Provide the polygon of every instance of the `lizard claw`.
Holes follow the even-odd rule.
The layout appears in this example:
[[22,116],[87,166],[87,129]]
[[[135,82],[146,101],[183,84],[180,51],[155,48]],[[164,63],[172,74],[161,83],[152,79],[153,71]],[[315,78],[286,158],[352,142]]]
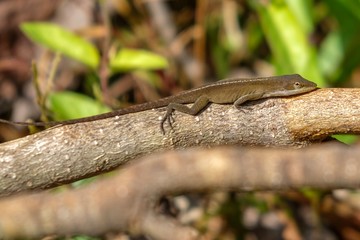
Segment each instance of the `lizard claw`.
[[167,117],[167,121],[171,129],[172,128],[173,128],[172,124],[174,123],[174,119],[172,115],[172,114],[168,116]]
[[165,122],[162,121],[160,125],[160,128],[163,135],[165,135],[165,132],[163,124]]
[[167,111],[163,118],[162,119],[160,123],[160,127],[163,134],[164,135],[165,135],[165,131],[164,126],[165,121],[167,121],[171,129],[173,128],[172,123],[173,125],[174,119],[172,115],[172,111]]

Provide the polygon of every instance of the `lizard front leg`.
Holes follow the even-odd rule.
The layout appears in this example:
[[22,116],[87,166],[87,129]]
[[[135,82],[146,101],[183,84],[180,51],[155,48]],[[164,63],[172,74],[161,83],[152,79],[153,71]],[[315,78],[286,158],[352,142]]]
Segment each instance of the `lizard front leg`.
[[196,115],[207,106],[209,102],[209,98],[207,96],[203,95],[197,99],[191,107],[189,107],[185,105],[180,103],[176,103],[176,102],[168,104],[166,113],[165,114],[161,121],[160,126],[162,133],[165,134],[164,126],[163,126],[165,121],[168,121],[170,127],[172,128],[172,123],[174,120],[172,117],[173,111],[175,110],[183,113],[188,114],[195,116]]
[[251,100],[255,100],[260,99],[263,95],[263,93],[250,93],[252,94],[247,94],[240,97],[234,102],[234,106],[238,109],[240,109],[242,104],[246,102],[247,101]]

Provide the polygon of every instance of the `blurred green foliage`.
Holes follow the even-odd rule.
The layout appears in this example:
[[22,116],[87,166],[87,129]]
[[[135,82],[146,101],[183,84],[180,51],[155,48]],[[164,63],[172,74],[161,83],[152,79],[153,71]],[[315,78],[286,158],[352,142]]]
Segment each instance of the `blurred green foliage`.
[[[57,53],[63,54],[88,66],[95,70],[99,67],[99,61],[100,57],[99,52],[94,45],[84,39],[65,29],[57,25],[43,22],[32,22],[30,23],[23,23],[20,28],[31,40]],[[49,108],[53,113],[54,119],[61,120],[78,118],[100,114],[112,110],[98,101],[95,101],[83,94],[68,92],[60,93],[49,93]],[[144,50],[122,48],[111,59],[108,67],[113,73],[134,71],[139,70],[154,70],[167,68],[168,64],[166,58],[151,52]],[[93,81],[92,89],[97,96],[99,84]],[[93,75],[89,75],[89,79],[94,79]]]
[[90,116],[108,112],[111,110],[110,108],[105,106],[97,101],[85,95],[69,91],[60,92],[54,93],[49,96],[49,102],[52,109],[56,109],[53,118],[57,120],[63,120],[72,119]]
[[[360,21],[360,2],[356,0],[343,1],[285,0],[260,1],[255,0],[240,1],[208,1],[206,9],[196,9],[201,5],[186,1],[182,3],[170,1],[163,3],[169,6],[175,27],[179,35],[196,24],[195,14],[203,10],[204,22],[196,26],[203,31],[205,38],[202,44],[194,34],[192,41],[183,41],[176,39],[178,46],[183,46],[182,51],[187,51],[193,59],[201,60],[205,78],[218,79],[227,77],[231,72],[235,72],[239,69],[246,69],[250,72],[267,72],[276,75],[297,73],[310,80],[315,82],[321,87],[357,84],[357,79],[350,81],[359,68],[360,58],[358,51],[360,43],[359,25]],[[134,5],[128,14],[117,13],[121,21],[112,21],[111,29],[116,33],[111,36],[111,46],[108,55],[108,66],[111,77],[119,73],[132,74],[132,78],[138,78],[139,74],[133,74],[143,70],[141,81],[149,77],[148,81],[161,90],[166,89],[165,75],[183,86],[191,86],[191,81],[183,73],[186,66],[174,58],[175,54],[169,52],[170,46],[163,41],[161,34],[156,35],[152,33],[166,30],[154,28],[146,23],[153,21]],[[92,79],[88,88],[98,100],[102,102],[100,78],[100,49],[94,44],[55,24],[36,22],[21,25],[22,31],[32,40],[52,50],[81,62],[90,67],[86,79]],[[195,44],[203,50],[204,57],[200,59],[192,49]],[[262,71],[258,63],[264,63],[272,70]],[[159,70],[165,74],[147,74],[143,72],[152,73]],[[72,104],[77,105],[78,100],[71,98]],[[154,52],[164,53],[165,57]],[[58,107],[51,107],[56,112]],[[69,112],[68,116],[75,116]],[[231,7],[226,6],[231,2]],[[184,80],[189,82],[184,85]],[[128,7],[128,3],[122,2]],[[79,103],[80,109],[83,103]]]
[[81,38],[69,31],[57,25],[49,23],[43,22],[35,22],[31,23],[23,23],[20,27],[23,32],[33,41],[42,45],[56,52],[60,52],[67,56],[79,61],[95,69],[99,63],[99,54],[96,48],[92,44]]

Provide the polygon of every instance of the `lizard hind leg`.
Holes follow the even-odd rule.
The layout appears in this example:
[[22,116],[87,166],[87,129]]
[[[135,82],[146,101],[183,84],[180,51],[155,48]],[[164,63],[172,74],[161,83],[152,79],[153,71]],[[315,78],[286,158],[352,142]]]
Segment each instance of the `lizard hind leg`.
[[187,114],[195,116],[196,115],[206,107],[210,101],[208,97],[206,96],[200,96],[193,104],[191,107],[189,107],[183,104],[174,102],[175,103],[171,103],[167,106],[167,110],[164,116],[161,121],[160,126],[163,133],[164,134],[165,133],[163,124],[164,126],[165,121],[167,121],[168,122],[170,127],[172,128],[172,124],[174,123],[174,119],[172,115],[174,110]]

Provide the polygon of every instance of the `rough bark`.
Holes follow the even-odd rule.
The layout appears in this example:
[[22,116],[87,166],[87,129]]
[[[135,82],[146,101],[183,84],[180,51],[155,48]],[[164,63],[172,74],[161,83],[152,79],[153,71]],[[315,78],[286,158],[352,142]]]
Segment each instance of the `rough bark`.
[[149,236],[153,239],[194,239],[199,235],[191,227],[181,225],[173,219],[163,215],[156,211],[154,207],[161,196],[180,194],[186,192],[198,192],[224,190],[246,191],[251,190],[285,190],[304,187],[313,187],[326,189],[358,187],[360,183],[360,146],[350,147],[338,144],[330,143],[314,146],[303,149],[287,149],[234,147],[211,149],[190,149],[174,152],[170,152],[146,157],[119,171],[110,178],[104,179],[80,189],[53,194],[41,193],[7,198],[0,200],[0,237],[5,239],[12,238],[37,238],[51,234],[65,235],[72,234],[101,235],[111,231],[128,231],[131,235],[142,234]]
[[96,121],[78,124],[58,126],[36,134],[0,145],[0,195],[6,195],[24,190],[48,188],[102,173],[113,169],[133,159],[149,153],[173,149],[182,149],[197,146],[209,147],[223,145],[251,145],[287,147],[302,147],[320,141],[331,134],[340,133],[359,133],[360,120],[359,116],[360,112],[359,89],[322,89],[304,95],[288,98],[281,98],[256,101],[246,104],[239,110],[231,105],[219,105],[213,104],[201,114],[195,117],[179,113],[174,114],[175,121],[173,130],[165,124],[166,134],[162,135],[159,125],[160,119],[163,115],[163,109],[157,109]]

